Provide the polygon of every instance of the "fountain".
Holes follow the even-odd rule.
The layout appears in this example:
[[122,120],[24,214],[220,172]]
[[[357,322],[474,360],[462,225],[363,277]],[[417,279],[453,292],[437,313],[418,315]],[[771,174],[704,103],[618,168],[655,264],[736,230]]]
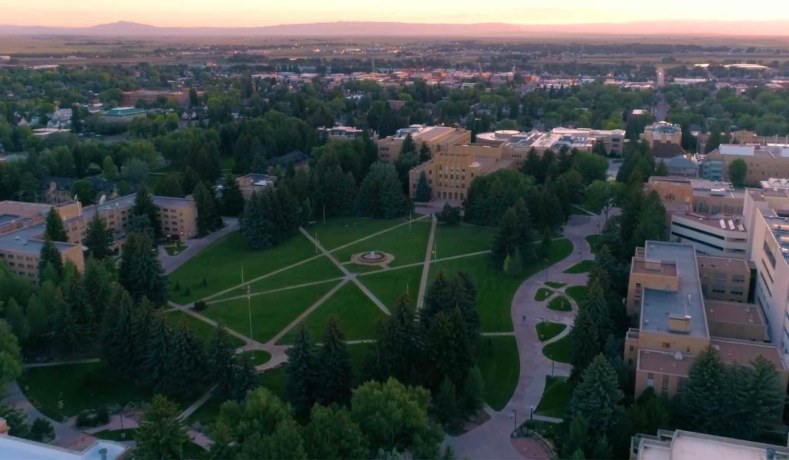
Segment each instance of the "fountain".
[[352,262],[359,265],[378,266],[386,266],[394,260],[394,256],[390,254],[380,251],[372,250],[368,252],[354,254],[351,258]]

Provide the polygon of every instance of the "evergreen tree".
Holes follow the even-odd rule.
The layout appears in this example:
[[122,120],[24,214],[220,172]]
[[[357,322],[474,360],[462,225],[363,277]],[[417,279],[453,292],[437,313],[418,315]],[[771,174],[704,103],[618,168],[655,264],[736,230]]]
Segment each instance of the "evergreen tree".
[[289,358],[287,370],[287,395],[297,417],[301,420],[305,420],[308,416],[310,410],[317,399],[318,373],[314,347],[306,329],[302,326],[293,345],[287,352]]
[[62,242],[68,242],[68,238],[61,218],[57,210],[54,206],[50,208],[46,218],[46,223],[44,235],[45,239],[49,239],[53,241]]
[[138,189],[135,198],[134,204],[131,212],[133,216],[139,216],[147,218],[150,228],[153,230],[155,239],[161,237],[161,229],[159,223],[158,210],[155,204],[154,204],[152,196],[144,185],[141,185]]
[[131,299],[125,290],[118,288],[113,293],[107,311],[103,319],[101,334],[101,344],[102,358],[107,364],[108,368],[116,372],[118,376],[131,377],[136,369],[133,368],[134,364],[128,358],[129,351],[134,349],[134,339],[132,334],[133,326],[133,308]]
[[463,387],[464,391],[463,398],[463,404],[464,408],[467,413],[474,414],[485,406],[485,395],[484,380],[480,370],[476,365],[470,369]]
[[249,248],[253,250],[268,249],[272,244],[274,228],[269,216],[266,215],[263,205],[263,196],[260,192],[255,192],[246,203],[241,221],[241,232]]
[[384,218],[389,219],[403,215],[407,212],[410,205],[408,199],[403,193],[401,184],[393,165],[386,163],[378,162],[373,164],[361,184],[358,195],[358,208],[362,215],[378,218]]
[[40,252],[40,257],[38,267],[39,279],[39,283],[42,283],[50,279],[55,282],[59,280],[63,270],[63,264],[59,250],[57,248],[51,239],[45,237],[45,239]]
[[148,238],[144,235],[132,233],[127,236],[122,251],[122,255],[119,270],[119,282],[129,293],[134,301],[138,301],[143,297],[147,297],[155,307],[163,305],[167,302],[167,282],[160,262]]
[[318,360],[317,401],[324,405],[339,404],[347,404],[350,399],[352,376],[352,367],[349,354],[345,342],[345,337],[339,320],[333,315],[327,319],[322,345],[318,354]]
[[197,227],[199,236],[203,236],[218,229],[223,225],[222,220],[219,214],[219,210],[213,192],[208,189],[201,181],[195,187],[193,193],[197,210]]
[[[759,356],[752,362],[750,368],[745,368],[745,379],[736,381],[736,388],[742,393],[740,416],[736,418],[737,436],[747,439],[755,439],[766,430],[770,429],[780,422],[781,414],[784,405],[785,397],[784,386],[774,364],[762,356]],[[735,381],[730,378],[729,382]]]
[[148,340],[145,347],[143,370],[141,374],[143,383],[154,388],[158,392],[165,390],[164,386],[169,364],[167,357],[171,352],[173,336],[172,332],[168,326],[166,321],[162,314],[155,313],[152,318]]
[[570,380],[576,383],[586,369],[601,351],[598,337],[599,337],[596,324],[587,310],[581,309],[576,316],[570,334],[571,360],[572,368]]
[[523,271],[524,266],[522,258],[520,252],[520,250],[516,247],[513,253],[507,256],[505,260],[505,265],[504,270],[505,274],[513,278],[519,277]]
[[178,416],[179,410],[177,405],[162,395],[155,395],[140,419],[140,424],[135,433],[135,439],[138,445],[134,454],[143,460],[179,459],[184,458],[184,449],[189,440],[186,430]]
[[473,344],[469,342],[469,336],[466,329],[466,323],[458,307],[451,310],[439,312],[432,317],[423,333],[423,337],[425,349],[430,351],[424,371],[424,384],[434,391],[438,390],[440,385],[444,378],[449,378],[456,387],[464,383],[473,364]]
[[224,178],[224,188],[222,192],[222,214],[233,217],[241,215],[245,206],[245,201],[236,179],[232,174],[228,173]]
[[312,208],[311,203],[309,199],[305,199],[302,204],[300,208],[300,214],[299,221],[300,225],[305,227],[311,223],[312,219]]
[[243,355],[241,358],[241,363],[234,366],[233,373],[233,398],[238,401],[243,400],[247,393],[258,385],[258,381],[255,375],[255,369],[248,355]]
[[612,324],[609,314],[609,309],[604,292],[603,287],[596,283],[589,283],[586,297],[579,306],[579,310],[583,309],[587,311],[590,317],[595,324],[598,337],[598,349],[602,350],[608,336],[613,331]]
[[28,320],[15,299],[11,297],[4,306],[5,314],[5,318],[15,336],[22,342],[26,341],[30,334],[30,328]]
[[716,434],[721,433],[722,420],[720,416],[723,408],[728,406],[726,391],[726,380],[727,376],[726,367],[718,351],[714,347],[709,347],[696,357],[689,371],[688,379],[680,394],[680,398],[683,409],[680,425],[699,432]]
[[414,199],[418,202],[427,202],[431,200],[432,195],[432,191],[428,181],[426,173],[422,171],[419,176],[415,191]]
[[85,266],[85,271],[81,279],[81,289],[83,293],[83,302],[77,308],[77,313],[78,321],[83,331],[88,337],[93,338],[97,337],[105,310],[110,298],[111,292],[111,286],[114,281],[114,277],[105,263],[100,262],[91,257],[87,259]]
[[154,312],[153,308],[145,296],[131,311],[131,321],[130,346],[126,351],[128,366],[134,370],[133,373],[138,381],[144,382],[149,341],[153,332]]
[[624,394],[619,388],[615,371],[602,355],[598,355],[583,373],[580,383],[573,392],[569,407],[569,412],[572,417],[582,416],[588,421],[590,433],[593,438],[611,435],[616,427],[620,422],[624,412],[622,401]]
[[44,335],[48,332],[48,328],[49,316],[45,305],[41,302],[36,294],[32,294],[28,300],[25,311],[25,315],[29,329],[29,338],[35,342],[40,341]]
[[55,324],[56,335],[55,336],[55,341],[57,345],[57,352],[62,355],[68,356],[76,351],[80,348],[80,331],[74,314],[71,305],[66,302],[60,302],[56,313]]
[[502,219],[497,232],[494,237],[493,241],[492,252],[493,261],[496,266],[503,268],[503,264],[506,257],[512,253],[518,242],[520,235],[520,227],[515,209],[509,208],[505,213]]
[[224,327],[220,325],[215,330],[209,343],[207,348],[208,368],[208,373],[210,381],[216,385],[215,396],[220,400],[224,400],[228,399],[233,395],[234,385],[233,374],[234,376],[234,350],[228,334]]
[[560,451],[562,458],[585,458],[584,451],[590,449],[590,444],[595,440],[591,439],[589,424],[584,416],[576,413],[569,421],[569,425],[567,431],[567,435],[562,438]]
[[10,382],[22,376],[22,357],[21,350],[19,346],[17,338],[13,333],[11,328],[5,320],[0,320],[0,385]]
[[97,260],[101,260],[108,257],[112,254],[110,247],[113,238],[112,233],[107,226],[97,210],[87,225],[86,236],[84,243],[87,248],[90,255]]
[[298,202],[286,187],[276,188],[276,190],[271,200],[276,200],[276,205],[278,209],[280,223],[277,231],[280,241],[284,241],[292,236],[298,231],[299,223],[299,209]]
[[459,414],[459,410],[457,404],[457,397],[455,387],[449,378],[445,377],[438,389],[435,404],[436,415],[440,423],[449,428],[453,427]]
[[206,374],[206,361],[202,344],[186,324],[185,319],[172,331],[166,358],[166,369],[160,386],[163,393],[173,395],[194,396]]
[[413,384],[417,382],[417,370],[414,364],[414,357],[419,355],[418,347],[419,333],[417,328],[415,308],[407,296],[401,296],[393,308],[390,316],[384,318],[377,327],[376,339],[373,351],[367,361],[367,368],[370,375],[377,380],[382,381],[394,376],[398,381],[408,384]]

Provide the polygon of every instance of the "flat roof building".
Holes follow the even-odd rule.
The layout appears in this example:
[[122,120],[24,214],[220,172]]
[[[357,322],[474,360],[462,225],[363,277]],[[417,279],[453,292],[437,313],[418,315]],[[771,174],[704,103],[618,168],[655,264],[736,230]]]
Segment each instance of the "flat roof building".
[[397,130],[396,134],[377,141],[379,160],[386,162],[393,162],[399,157],[404,140],[410,135],[414,142],[418,151],[424,143],[430,148],[432,156],[445,151],[452,145],[471,143],[471,132],[466,129],[442,126],[411,125],[411,126]]
[[756,184],[777,177],[789,177],[789,144],[723,144],[704,157],[702,173],[707,175],[720,174],[721,178],[729,178],[729,165],[739,158],[747,164],[747,171],[745,182],[749,184]]
[[639,329],[629,329],[625,341],[624,360],[636,368],[635,396],[652,386],[658,394],[671,397],[682,389],[695,357],[709,346],[717,348],[725,362],[747,365],[759,355],[775,363],[785,386],[789,378],[789,374],[775,344],[765,342],[769,337],[766,318],[756,305],[747,303],[753,266],[742,260],[718,257],[698,256],[692,245],[648,240],[643,248],[637,248],[632,260],[626,306],[629,315],[638,317]]
[[789,449],[785,446],[755,442],[681,430],[672,431],[666,430],[659,430],[657,435],[637,434],[631,438],[630,460],[686,460],[709,459],[744,460],[784,460],[789,459]]
[[682,131],[680,126],[678,125],[663,121],[662,121],[646,126],[641,136],[651,147],[657,144],[670,144],[681,145]]
[[129,448],[118,442],[103,440],[97,440],[83,449],[78,451],[15,437],[8,434],[10,428],[5,419],[0,417],[0,457],[9,460],[116,460],[125,458]]

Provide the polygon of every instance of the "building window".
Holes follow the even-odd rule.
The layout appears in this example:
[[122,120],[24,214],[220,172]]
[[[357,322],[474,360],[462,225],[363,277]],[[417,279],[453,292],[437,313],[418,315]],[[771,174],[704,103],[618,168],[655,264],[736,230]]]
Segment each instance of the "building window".
[[647,376],[647,386],[649,387],[653,387],[654,389],[654,374],[652,373],[648,373]]
[[662,342],[661,346],[664,348],[669,349],[671,346],[670,342]]
[[668,375],[664,375],[663,374],[662,379],[661,393],[665,396],[668,394],[669,382],[669,377]]

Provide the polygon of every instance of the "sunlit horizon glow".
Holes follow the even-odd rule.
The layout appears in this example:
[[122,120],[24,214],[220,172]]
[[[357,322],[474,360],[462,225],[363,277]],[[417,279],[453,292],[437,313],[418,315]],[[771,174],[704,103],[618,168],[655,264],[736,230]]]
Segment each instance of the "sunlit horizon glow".
[[730,21],[789,20],[789,0],[752,0],[746,3],[732,0],[664,0],[660,2],[635,2],[631,0],[559,0],[552,2],[528,0],[496,0],[485,2],[466,0],[400,0],[396,2],[360,0],[290,0],[273,4],[272,0],[229,0],[222,2],[214,0],[191,0],[187,2],[163,2],[159,0],[84,0],[77,2],[64,2],[60,0],[39,0],[29,3],[16,1],[0,0],[0,24],[8,25],[82,27],[119,21],[129,21],[164,27],[249,27],[318,22],[355,21],[383,21],[425,23],[455,23],[578,24],[679,20],[686,21]]

